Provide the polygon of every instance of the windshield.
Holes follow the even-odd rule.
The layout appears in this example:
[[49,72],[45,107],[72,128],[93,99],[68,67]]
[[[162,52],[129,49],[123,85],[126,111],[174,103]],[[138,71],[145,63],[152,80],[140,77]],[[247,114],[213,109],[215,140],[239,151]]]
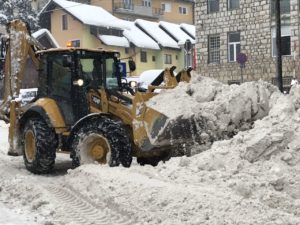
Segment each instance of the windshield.
[[106,88],[109,89],[118,89],[118,80],[116,76],[115,69],[115,61],[113,57],[108,55],[105,57],[94,54],[95,55],[89,55],[81,54],[79,60],[79,72],[84,80],[87,84],[93,86],[91,87],[99,88],[104,85],[103,81],[106,74]]

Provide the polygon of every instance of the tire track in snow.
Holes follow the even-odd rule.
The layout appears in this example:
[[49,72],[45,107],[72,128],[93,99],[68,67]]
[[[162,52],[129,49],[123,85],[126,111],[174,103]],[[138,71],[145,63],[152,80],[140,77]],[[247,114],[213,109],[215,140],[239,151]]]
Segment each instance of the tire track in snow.
[[129,215],[125,215],[125,212],[121,212],[116,208],[104,201],[100,204],[97,204],[88,199],[84,196],[70,187],[58,187],[53,185],[51,186],[47,186],[46,188],[54,198],[55,197],[59,202],[60,206],[65,213],[64,218],[69,218],[70,221],[76,222],[76,224],[95,225],[109,225],[113,224],[118,225],[127,225],[134,224],[134,222]]

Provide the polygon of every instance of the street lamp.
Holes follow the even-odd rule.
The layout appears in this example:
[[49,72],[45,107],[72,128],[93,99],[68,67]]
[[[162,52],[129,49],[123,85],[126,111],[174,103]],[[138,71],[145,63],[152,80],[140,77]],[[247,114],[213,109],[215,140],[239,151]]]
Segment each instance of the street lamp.
[[282,57],[281,38],[281,21],[280,4],[280,0],[275,0],[275,8],[276,26],[276,47],[277,51],[276,64],[276,70],[277,84],[280,91],[283,92],[283,88],[282,73]]

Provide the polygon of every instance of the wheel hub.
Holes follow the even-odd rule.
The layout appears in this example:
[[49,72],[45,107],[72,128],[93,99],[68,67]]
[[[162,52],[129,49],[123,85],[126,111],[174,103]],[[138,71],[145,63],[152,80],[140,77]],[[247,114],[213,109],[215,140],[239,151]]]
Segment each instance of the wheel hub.
[[33,131],[29,130],[28,130],[25,135],[25,155],[28,162],[33,162],[35,158],[36,153],[36,149],[35,138]]
[[109,161],[107,159],[110,152],[110,146],[108,141],[104,136],[97,134],[90,134],[84,141],[85,145],[84,143],[82,147],[83,152],[86,152],[86,154],[81,154],[81,158],[84,159],[84,158],[88,160],[89,161],[96,161],[101,164],[105,164]]
[[106,154],[106,150],[99,144],[95,144],[92,148],[90,153],[92,157],[92,158],[96,159],[100,159],[104,157],[103,156]]

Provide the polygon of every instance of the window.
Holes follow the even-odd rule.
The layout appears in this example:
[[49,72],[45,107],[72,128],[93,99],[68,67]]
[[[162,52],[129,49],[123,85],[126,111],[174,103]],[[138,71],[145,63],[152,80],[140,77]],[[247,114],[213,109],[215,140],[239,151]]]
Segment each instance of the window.
[[106,27],[98,27],[98,34],[103,35],[109,35],[121,37],[122,35],[122,30],[112,28]]
[[239,32],[235,32],[233,33],[229,33],[228,36],[228,61],[231,62],[235,62],[237,58],[237,56],[240,52],[240,34]]
[[[287,26],[283,26],[281,29],[281,45],[282,55],[291,55],[291,27]],[[272,54],[274,58],[277,54],[276,41],[276,30],[274,27],[272,30]]]
[[94,35],[95,36],[99,35],[98,34],[97,27],[95,26],[90,26],[90,34]]
[[172,55],[168,54],[165,54],[165,58],[164,63],[167,64],[172,64]]
[[140,61],[143,62],[147,62],[147,52],[145,51],[141,51],[140,54]]
[[151,7],[151,0],[142,0],[142,6],[149,7]]
[[208,39],[209,43],[208,50],[209,60],[208,58],[208,63],[219,63],[220,61],[220,36],[218,35],[210,35]]
[[152,56],[152,61],[155,62],[156,61],[156,57],[154,56]]
[[132,0],[123,0],[124,8],[125,9],[133,9],[133,5]]
[[71,42],[71,46],[74,47],[80,47],[80,40],[72,40]]
[[239,0],[228,0],[228,10],[238,9],[239,7]]
[[125,48],[125,54],[129,54],[129,48]]
[[218,12],[219,10],[219,0],[207,0],[208,2],[208,13]]
[[185,15],[187,14],[187,8],[185,7],[181,7],[180,5],[179,9],[179,13]]
[[[290,0],[280,0],[280,9],[282,14],[289,14],[290,12]],[[273,16],[275,13],[275,0],[271,0],[271,12]]]
[[66,14],[64,15],[62,15],[62,30],[68,30],[68,18]]
[[166,13],[171,12],[171,3],[162,3],[161,6],[161,8],[163,12],[168,12]]
[[177,54],[175,58],[176,58],[177,61],[178,59],[178,55]]
[[116,76],[115,75],[115,63],[113,59],[111,58],[109,58],[105,60],[105,67],[106,81],[106,85],[107,89],[118,89],[118,80]]

